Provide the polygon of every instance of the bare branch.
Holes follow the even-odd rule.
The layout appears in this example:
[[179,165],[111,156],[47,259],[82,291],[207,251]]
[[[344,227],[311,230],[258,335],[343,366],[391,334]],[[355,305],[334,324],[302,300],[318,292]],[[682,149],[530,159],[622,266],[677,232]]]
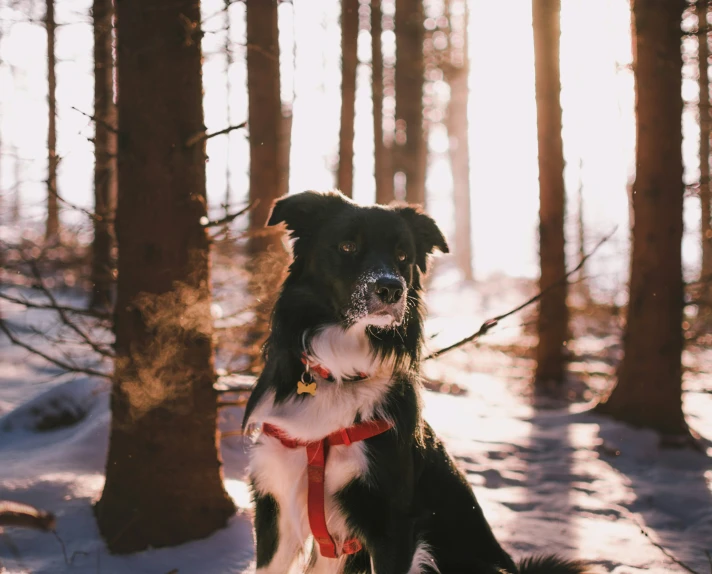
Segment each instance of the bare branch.
[[424,361],[436,358],[445,353],[460,347],[482,336],[495,326],[502,320],[516,313],[540,300],[546,294],[553,289],[568,281],[568,278],[581,269],[587,260],[597,252],[599,248],[613,236],[617,230],[617,225],[610,234],[601,239],[591,252],[584,256],[576,266],[557,281],[531,298],[515,308],[505,313],[485,321],[475,333],[459,341],[440,350],[434,352],[424,358]]
[[104,121],[73,106],[72,105],[72,109],[104,127],[108,130],[115,134],[119,133],[118,129],[114,126]]
[[4,320],[0,319],[0,331],[4,332],[11,342],[16,345],[23,348],[33,354],[42,358],[52,364],[67,372],[75,372],[103,378],[111,380],[111,376],[106,373],[89,368],[80,367],[76,365],[65,362],[49,355],[32,346],[18,338],[7,325]]
[[227,134],[235,130],[245,128],[248,122],[242,122],[241,124],[230,126],[224,129],[209,134],[205,131],[198,132],[192,136],[186,141],[185,146],[189,148],[197,144],[214,137],[221,135]]
[[57,311],[61,310],[65,312],[78,314],[102,320],[111,320],[111,314],[92,310],[59,305],[51,305],[35,303],[24,298],[17,298],[0,291],[0,299],[2,299],[25,306],[27,308],[39,309]]
[[244,214],[253,208],[259,203],[259,198],[249,203],[246,207],[239,211],[233,214],[229,214],[218,220],[209,220],[201,226],[205,228],[215,227],[228,224],[238,217]]
[[73,321],[68,316],[63,309],[59,308],[58,302],[50,290],[45,287],[42,277],[37,266],[36,261],[29,261],[32,272],[36,280],[38,287],[50,301],[51,305],[57,312],[63,323],[73,331],[88,345],[97,353],[106,357],[113,358],[114,354],[111,350],[96,342]]

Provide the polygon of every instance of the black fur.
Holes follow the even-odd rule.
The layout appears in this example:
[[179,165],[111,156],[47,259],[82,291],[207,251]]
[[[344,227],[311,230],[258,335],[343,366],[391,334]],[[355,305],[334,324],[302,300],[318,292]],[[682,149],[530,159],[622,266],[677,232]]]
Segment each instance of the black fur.
[[253,498],[255,505],[255,526],[256,536],[261,542],[257,545],[256,560],[256,564],[258,568],[268,564],[272,559],[277,549],[279,538],[278,524],[279,508],[275,498],[269,495],[259,495],[253,488]]
[[[545,574],[584,574],[583,566],[553,558],[530,559],[517,566],[497,542],[467,481],[421,415],[419,395],[419,365],[423,323],[421,312],[421,274],[426,271],[427,256],[436,248],[447,253],[447,243],[432,219],[411,207],[390,208],[358,206],[337,193],[322,194],[307,192],[278,200],[268,224],[285,223],[292,234],[294,259],[273,313],[272,330],[265,348],[265,367],[247,404],[245,422],[268,390],[275,392],[275,401],[309,400],[309,395],[295,396],[295,384],[304,370],[301,360],[304,339],[324,325],[339,324],[348,326],[352,319],[348,309],[357,279],[366,269],[385,268],[398,275],[408,287],[407,304],[402,324],[392,328],[366,328],[374,353],[397,360],[392,385],[384,401],[383,410],[395,424],[395,429],[367,440],[370,466],[368,484],[358,478],[351,482],[337,496],[354,534],[363,542],[364,550],[346,560],[345,574],[371,574],[371,559],[377,573],[407,574],[418,542],[426,541],[441,574],[493,574],[498,573]],[[258,563],[275,552],[276,534],[265,532],[267,524],[276,525],[277,504],[258,497],[256,508]],[[352,257],[338,251],[342,241],[352,241],[358,249]],[[404,262],[395,255],[406,253]]]

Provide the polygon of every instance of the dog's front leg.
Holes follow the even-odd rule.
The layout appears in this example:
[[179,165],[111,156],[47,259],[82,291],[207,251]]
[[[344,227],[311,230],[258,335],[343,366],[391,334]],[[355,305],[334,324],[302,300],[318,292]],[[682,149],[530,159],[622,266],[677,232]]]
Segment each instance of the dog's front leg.
[[288,574],[300,549],[300,544],[298,539],[283,513],[280,513],[279,503],[272,495],[259,493],[253,486],[253,495],[255,511],[255,520],[256,558],[257,574]]
[[371,567],[371,574],[423,574],[436,571],[421,568],[414,559],[417,547],[415,520],[404,510],[396,508],[391,501],[362,481],[354,480],[338,495],[341,505],[348,518],[348,523],[359,533],[359,537],[370,557]]

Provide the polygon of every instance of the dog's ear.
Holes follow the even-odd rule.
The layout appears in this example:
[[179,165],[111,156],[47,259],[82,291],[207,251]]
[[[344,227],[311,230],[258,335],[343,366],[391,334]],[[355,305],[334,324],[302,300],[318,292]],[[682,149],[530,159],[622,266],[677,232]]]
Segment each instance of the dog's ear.
[[449,253],[449,248],[447,242],[443,234],[433,219],[416,208],[410,207],[402,207],[395,210],[406,221],[414,235],[416,242],[416,263],[423,273],[427,271],[427,256],[432,253],[436,247],[443,253]]
[[284,222],[294,237],[303,237],[308,235],[329,217],[333,215],[339,208],[348,204],[348,200],[340,193],[336,192],[323,193],[312,191],[306,191],[298,194],[285,196],[277,200],[274,205],[267,225],[272,226]]

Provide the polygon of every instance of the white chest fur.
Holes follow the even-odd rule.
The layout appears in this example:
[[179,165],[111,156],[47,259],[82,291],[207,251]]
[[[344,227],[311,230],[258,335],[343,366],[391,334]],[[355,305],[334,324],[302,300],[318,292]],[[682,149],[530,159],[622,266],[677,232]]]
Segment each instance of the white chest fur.
[[[328,327],[311,339],[309,359],[323,366],[331,372],[336,380],[332,382],[317,379],[316,395],[296,396],[285,402],[275,405],[273,393],[267,393],[250,416],[250,424],[271,423],[293,438],[302,441],[319,440],[338,430],[353,425],[357,419],[366,420],[384,417],[381,406],[391,383],[392,368],[373,359],[363,327],[354,331],[345,331],[339,327]],[[261,435],[252,448],[250,455],[250,474],[256,488],[261,494],[272,494],[279,506],[280,547],[271,565],[263,571],[285,574],[311,534],[307,515],[307,456],[305,447],[289,449],[273,436]],[[365,442],[330,447],[325,469],[325,510],[328,530],[338,545],[351,536],[346,527],[346,520],[335,501],[335,495],[356,477],[368,478],[368,459]],[[339,572],[342,560],[324,559],[320,557],[312,567],[311,572]],[[345,378],[358,372],[370,374],[368,379],[356,382],[343,382]]]

